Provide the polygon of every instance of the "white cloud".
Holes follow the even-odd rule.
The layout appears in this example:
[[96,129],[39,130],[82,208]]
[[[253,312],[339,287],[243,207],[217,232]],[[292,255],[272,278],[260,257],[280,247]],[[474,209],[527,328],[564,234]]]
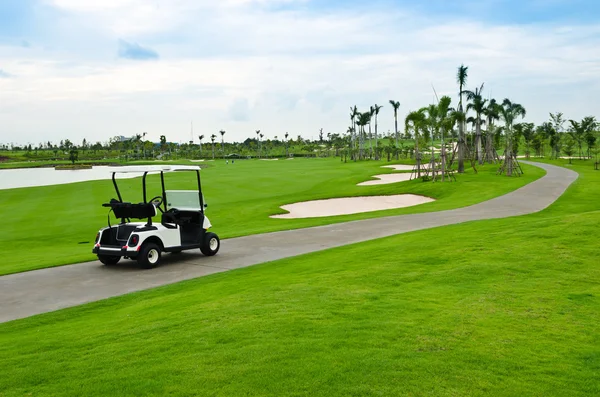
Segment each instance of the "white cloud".
[[[393,115],[387,100],[393,99],[401,101],[400,116],[433,100],[432,83],[440,95],[447,94],[456,97],[455,71],[462,62],[470,66],[469,87],[486,82],[486,92],[500,98],[509,97],[527,107],[529,119],[540,123],[550,111],[562,110],[568,117],[579,118],[594,112],[592,97],[599,88],[600,58],[595,50],[600,42],[600,25],[584,26],[518,25],[497,26],[470,20],[456,21],[434,20],[396,10],[346,11],[319,14],[297,11],[270,12],[269,6],[286,0],[229,0],[222,2],[181,0],[151,3],[140,0],[51,0],[53,4],[94,29],[78,39],[90,38],[89,52],[77,41],[25,49],[0,47],[0,68],[15,75],[10,79],[0,79],[0,102],[9,104],[0,109],[0,141],[7,140],[4,130],[33,142],[49,137],[79,140],[88,135],[100,137],[148,131],[155,140],[162,134],[188,141],[190,119],[196,120],[195,129],[210,131],[228,129],[227,139],[243,139],[258,128],[268,135],[280,135],[286,130],[293,134],[317,135],[318,130],[345,132],[349,106],[356,104],[364,110],[376,102],[385,106],[380,115],[381,130],[393,129]],[[160,60],[145,64],[114,57],[120,39],[143,43],[160,53]],[[99,47],[103,57],[92,50]]]

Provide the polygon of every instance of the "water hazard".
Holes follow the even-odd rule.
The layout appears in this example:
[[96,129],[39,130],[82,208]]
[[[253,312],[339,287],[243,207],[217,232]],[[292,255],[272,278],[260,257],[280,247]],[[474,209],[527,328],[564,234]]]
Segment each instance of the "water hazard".
[[[112,171],[120,169],[122,167],[100,166],[96,166],[91,169],[75,170],[56,170],[53,168],[36,168],[4,169],[0,170],[0,190],[6,189],[64,184],[96,180],[109,180],[112,176]],[[133,178],[141,176],[141,174],[118,174],[117,179]]]

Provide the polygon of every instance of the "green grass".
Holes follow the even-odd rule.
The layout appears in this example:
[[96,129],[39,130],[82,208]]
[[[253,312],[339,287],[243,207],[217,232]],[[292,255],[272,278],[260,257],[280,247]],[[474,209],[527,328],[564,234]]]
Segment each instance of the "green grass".
[[274,395],[357,395],[542,396],[552,395],[587,396],[600,394],[600,268],[598,264],[598,225],[600,217],[596,198],[600,192],[600,172],[594,172],[589,164],[577,163],[572,167],[582,175],[559,201],[543,212],[526,216],[462,224],[410,233],[232,271],[0,325],[0,395],[145,395]]
[[[208,204],[207,214],[214,226],[214,231],[224,238],[399,214],[436,211],[470,205],[510,192],[542,176],[544,172],[536,167],[524,166],[526,174],[519,178],[509,178],[495,175],[497,166],[480,167],[476,176],[470,168],[466,174],[457,176],[458,183],[424,183],[419,180],[379,186],[356,186],[356,184],[370,179],[373,175],[394,172],[380,167],[388,162],[362,162],[345,164],[335,159],[296,159],[275,161],[240,160],[228,165],[219,161],[205,163],[208,168],[202,171],[203,190]],[[0,190],[0,218],[4,221],[0,232],[0,241],[4,256],[0,264],[0,275],[96,259],[91,253],[92,243],[98,229],[107,224],[107,209],[100,206],[116,195],[110,181],[95,181],[63,185],[4,190]],[[410,193],[436,198],[436,202],[408,208],[334,217],[291,220],[268,218],[272,214],[285,213],[281,205],[307,200],[349,196],[397,194]],[[124,180],[121,185],[124,201],[140,201],[141,179]],[[168,189],[194,189],[194,179],[179,173],[166,175]],[[159,194],[158,176],[149,176],[149,198]]]

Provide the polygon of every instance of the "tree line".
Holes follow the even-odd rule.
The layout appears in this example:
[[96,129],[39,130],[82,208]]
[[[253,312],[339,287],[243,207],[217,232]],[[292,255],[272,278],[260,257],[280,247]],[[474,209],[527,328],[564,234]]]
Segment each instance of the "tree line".
[[[524,106],[508,98],[501,100],[484,97],[484,83],[467,90],[468,66],[462,65],[458,68],[456,76],[458,107],[451,107],[452,99],[448,96],[443,96],[434,103],[408,112],[404,121],[404,134],[400,134],[398,128],[398,110],[401,102],[389,100],[393,113],[395,130],[394,141],[390,141],[387,147],[379,144],[377,122],[382,106],[375,104],[362,113],[356,106],[350,107],[350,124],[347,133],[350,138],[348,152],[352,160],[380,159],[383,151],[392,151],[397,158],[403,153],[410,153],[414,157],[427,155],[435,156],[433,145],[437,142],[444,146],[449,146],[457,156],[457,172],[464,172],[465,159],[481,163],[499,161],[499,152],[506,158],[514,157],[524,148],[524,154],[528,159],[534,151],[536,156],[547,156],[557,158],[562,154],[572,157],[575,153],[582,158],[588,158],[597,153],[598,123],[595,117],[589,116],[579,121],[565,118],[562,112],[549,113],[549,120],[537,126],[532,123],[520,121],[526,117],[526,110]],[[403,150],[406,144],[411,145],[411,151]],[[403,143],[403,137],[412,141]]]

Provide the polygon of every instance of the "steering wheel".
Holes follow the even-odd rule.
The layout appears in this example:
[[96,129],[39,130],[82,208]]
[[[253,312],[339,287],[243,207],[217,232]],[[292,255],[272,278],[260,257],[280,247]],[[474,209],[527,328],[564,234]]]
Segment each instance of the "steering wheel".
[[153,198],[149,201],[149,202],[155,206],[157,208],[158,208],[161,213],[164,213],[163,208],[162,210],[161,206],[163,203],[163,197],[161,196],[157,196]]

